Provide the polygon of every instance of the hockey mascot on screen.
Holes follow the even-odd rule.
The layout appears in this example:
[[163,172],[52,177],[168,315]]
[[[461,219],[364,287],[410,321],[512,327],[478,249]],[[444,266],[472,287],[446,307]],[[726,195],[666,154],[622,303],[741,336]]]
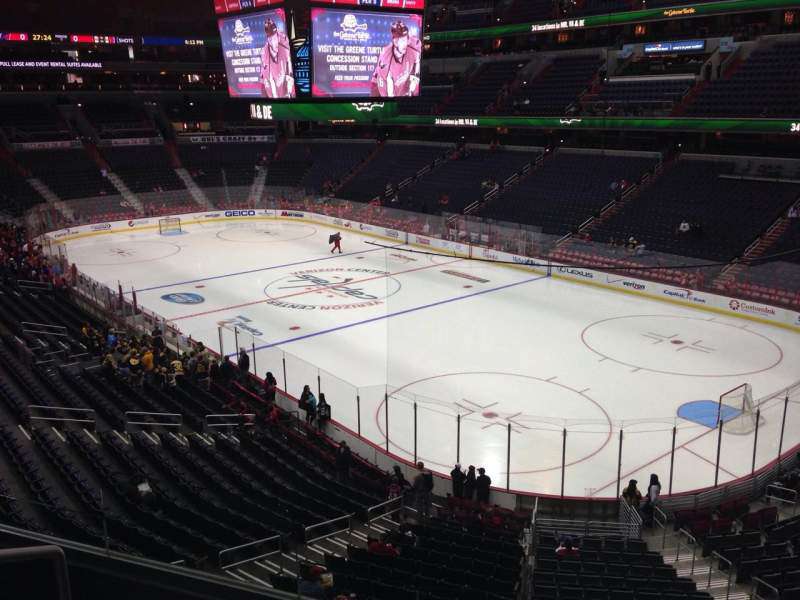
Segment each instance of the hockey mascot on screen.
[[268,18],[264,24],[266,39],[265,45],[261,52],[261,69],[260,78],[262,86],[262,93],[264,97],[275,99],[296,97],[289,42],[287,36],[279,31],[277,26],[273,20]]
[[334,253],[338,248],[339,253],[342,254],[341,243],[342,238],[341,233],[337,232],[329,236],[329,244],[333,244],[333,248],[331,249],[331,253]]
[[418,37],[410,36],[408,27],[404,22],[398,20],[391,25],[392,42],[382,50],[372,77],[371,88],[371,95],[377,97],[392,97],[415,96],[419,94],[420,67],[422,52],[421,42]]

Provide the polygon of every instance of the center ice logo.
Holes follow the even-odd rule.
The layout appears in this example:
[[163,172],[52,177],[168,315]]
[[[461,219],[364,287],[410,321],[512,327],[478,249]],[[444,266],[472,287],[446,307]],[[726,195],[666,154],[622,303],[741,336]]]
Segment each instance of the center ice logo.
[[298,310],[337,310],[369,307],[382,304],[384,299],[400,291],[400,283],[385,271],[371,269],[349,268],[321,268],[294,272],[267,285],[263,291],[268,298],[267,303],[273,306]]
[[199,304],[205,301],[204,297],[195,293],[170,293],[161,296],[161,299],[168,302],[179,304]]

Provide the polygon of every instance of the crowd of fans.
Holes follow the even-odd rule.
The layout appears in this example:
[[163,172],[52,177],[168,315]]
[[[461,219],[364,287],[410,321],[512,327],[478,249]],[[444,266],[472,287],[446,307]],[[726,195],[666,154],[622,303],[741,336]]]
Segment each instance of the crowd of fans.
[[51,283],[57,287],[63,287],[65,282],[63,269],[59,261],[53,259],[45,254],[41,246],[28,238],[25,228],[9,223],[0,223],[0,279],[4,283],[8,283],[23,280]]

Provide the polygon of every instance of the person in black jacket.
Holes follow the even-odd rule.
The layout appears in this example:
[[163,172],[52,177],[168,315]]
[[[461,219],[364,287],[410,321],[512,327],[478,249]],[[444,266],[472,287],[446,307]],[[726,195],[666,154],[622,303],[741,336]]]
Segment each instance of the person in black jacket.
[[273,404],[276,398],[277,382],[272,372],[267,372],[264,381],[264,396],[265,402],[269,405]]
[[234,366],[229,357],[225,357],[222,362],[220,369],[220,373],[222,381],[226,386],[229,383],[234,379],[235,375],[235,370]]
[[476,491],[476,500],[481,503],[488,504],[490,492],[491,480],[485,473],[485,468],[479,468],[478,471],[479,475],[476,479],[475,487]]
[[452,493],[455,498],[462,498],[464,495],[464,486],[466,475],[461,469],[460,464],[456,464],[450,474],[452,481]]
[[240,352],[238,358],[237,364],[239,371],[239,377],[243,379],[249,374],[250,361],[249,356],[244,348],[240,348]]
[[463,498],[470,500],[472,500],[474,496],[475,489],[476,483],[476,476],[475,467],[472,465],[470,465],[467,472],[464,483],[463,490]]
[[350,470],[352,459],[351,452],[346,442],[342,440],[336,452],[336,465],[337,475],[340,481],[345,481],[349,480]]

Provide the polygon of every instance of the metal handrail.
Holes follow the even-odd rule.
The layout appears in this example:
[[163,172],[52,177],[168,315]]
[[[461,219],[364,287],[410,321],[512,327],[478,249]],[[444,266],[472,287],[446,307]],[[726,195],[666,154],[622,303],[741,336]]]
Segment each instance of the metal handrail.
[[[660,509],[657,505],[653,504],[652,506],[653,510],[653,521],[656,525],[662,529],[662,551],[664,550],[666,543],[667,524],[669,519],[666,513]],[[660,516],[661,520],[658,520]]]
[[65,326],[42,323],[24,321],[19,323],[24,327],[29,326],[45,328],[54,329],[58,330],[62,332],[66,333],[67,329]]
[[626,537],[633,537],[637,539],[641,537],[641,532],[643,524],[642,516],[639,511],[628,504],[622,497],[619,501],[620,510],[622,519],[624,519],[623,523],[627,529],[627,533]]
[[[183,421],[183,415],[179,413],[144,412],[142,411],[127,411],[124,413],[126,418],[125,425],[126,432],[129,425],[144,426],[171,427],[181,428]],[[177,423],[161,422],[137,421],[132,421],[129,419],[133,416],[149,416],[178,417]]]
[[[276,535],[262,539],[221,550],[218,555],[218,562],[219,568],[224,570],[236,567],[247,563],[254,562],[261,559],[281,552],[282,544],[282,535]],[[223,557],[240,550],[258,545],[264,544],[268,542],[277,542],[277,549],[266,552],[260,555],[229,564],[223,563]]]
[[712,551],[711,558],[712,558],[709,562],[709,572],[707,589],[711,587],[711,578],[713,570],[713,557],[717,557],[719,561],[724,561],[728,566],[728,575],[726,591],[725,600],[729,600],[731,586],[733,573],[733,563],[716,551]]
[[[204,420],[204,428],[217,428],[224,427],[247,426],[253,426],[255,421],[255,413],[228,413],[226,414],[213,414],[205,415]],[[217,423],[213,424],[209,423],[209,418],[215,418],[218,417],[220,418],[225,417],[237,417],[241,422],[233,422]]]
[[754,576],[751,579],[752,584],[751,589],[751,597],[757,600],[765,600],[761,595],[756,592],[756,585],[762,585],[770,589],[774,594],[769,600],[777,600],[781,594],[780,590],[776,587],[766,582],[762,579]]
[[[354,516],[354,512],[347,515],[312,525],[304,528],[304,541],[306,545],[346,531],[350,531],[352,528],[352,520]],[[312,538],[309,538],[309,531],[320,528],[324,526],[338,522],[340,521],[346,521],[347,527],[333,531],[324,535]]]
[[[766,486],[765,497],[771,501],[773,500],[793,506],[792,512],[793,516],[796,512],[798,497],[798,491],[796,490],[784,487],[777,484],[770,484]],[[791,496],[793,497],[790,499],[784,497],[772,495],[770,492],[772,490],[779,491]]]
[[[45,421],[68,422],[87,423],[96,424],[95,410],[89,409],[66,407],[54,407],[39,405],[28,405],[28,417],[30,421],[38,420]],[[31,409],[49,411],[62,411],[89,414],[93,415],[91,419],[66,418],[58,417],[51,417],[35,416],[31,415]]]
[[[677,532],[686,536],[687,537],[687,541],[692,548],[692,560],[690,570],[690,575],[694,575],[694,570],[698,545],[698,539],[689,532],[682,528]],[[675,562],[677,563],[680,553],[681,541],[679,536],[676,548],[676,555]]]
[[[403,510],[405,504],[403,495],[401,494],[400,496],[390,499],[376,505],[366,508],[366,521],[365,523],[368,529],[371,529],[371,523],[374,518],[380,518]],[[384,508],[397,503],[398,506],[389,510],[383,510]],[[373,514],[380,510],[381,512],[373,517]]]

